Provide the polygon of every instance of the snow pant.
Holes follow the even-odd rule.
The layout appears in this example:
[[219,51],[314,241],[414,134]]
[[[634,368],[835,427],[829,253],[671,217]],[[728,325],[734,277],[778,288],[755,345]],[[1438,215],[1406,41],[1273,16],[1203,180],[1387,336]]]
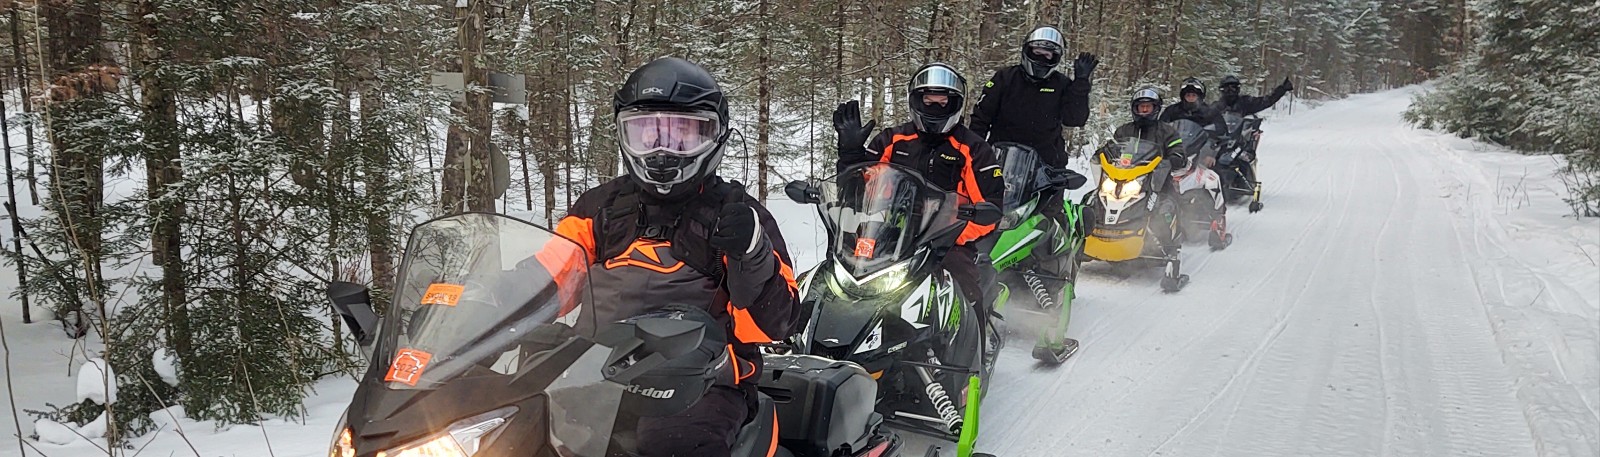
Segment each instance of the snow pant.
[[989,254],[999,233],[993,232],[984,237],[966,244],[952,247],[944,257],[942,266],[953,278],[960,288],[964,299],[975,305],[981,319],[986,323],[993,309],[987,301],[993,296],[989,292],[996,280],[996,274]]
[[641,418],[637,428],[640,455],[646,457],[729,457],[737,435],[751,413],[755,397],[753,384],[745,384],[739,387],[730,387],[718,385],[711,387],[700,400],[684,412],[672,416]]

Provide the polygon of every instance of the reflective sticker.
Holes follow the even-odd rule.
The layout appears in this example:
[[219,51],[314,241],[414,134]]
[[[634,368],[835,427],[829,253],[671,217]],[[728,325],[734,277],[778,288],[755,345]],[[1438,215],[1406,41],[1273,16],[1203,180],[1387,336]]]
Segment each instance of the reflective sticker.
[[460,285],[443,283],[435,283],[430,285],[423,295],[421,301],[421,305],[433,305],[456,306],[464,290],[464,286]]
[[993,173],[993,177],[997,178],[1002,177],[1002,170],[997,168],[996,168]]
[[994,84],[992,80],[988,81],[987,81],[985,85],[986,88],[990,88],[994,87]]
[[854,255],[857,257],[870,258],[874,255],[876,240],[867,238],[858,238],[855,248]]
[[409,348],[403,348],[396,355],[384,379],[387,382],[400,382],[410,386],[415,386],[420,376],[424,371],[432,357],[431,353]]

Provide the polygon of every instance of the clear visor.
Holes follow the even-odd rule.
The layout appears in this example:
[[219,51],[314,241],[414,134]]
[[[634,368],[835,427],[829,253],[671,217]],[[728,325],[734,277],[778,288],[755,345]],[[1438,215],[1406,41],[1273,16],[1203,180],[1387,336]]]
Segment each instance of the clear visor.
[[633,155],[642,156],[660,152],[691,157],[712,147],[720,134],[720,125],[716,117],[699,113],[647,112],[621,113],[617,120],[624,150]]
[[913,91],[920,89],[941,89],[958,94],[965,90],[965,81],[961,76],[946,67],[938,66],[930,66],[917,73],[913,78],[910,85]]

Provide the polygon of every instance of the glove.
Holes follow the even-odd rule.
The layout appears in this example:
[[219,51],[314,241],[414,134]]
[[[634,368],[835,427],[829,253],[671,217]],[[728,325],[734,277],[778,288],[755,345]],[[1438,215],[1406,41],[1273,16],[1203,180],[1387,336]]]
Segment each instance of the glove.
[[871,121],[862,126],[859,102],[855,100],[850,101],[840,104],[833,114],[833,125],[838,135],[838,153],[842,156],[848,153],[859,153],[865,149],[865,144],[876,127],[876,120]]
[[720,210],[716,228],[709,241],[712,247],[721,251],[728,257],[735,260],[743,260],[755,253],[760,252],[763,239],[755,210],[744,203],[732,202],[724,205]]
[[1073,67],[1074,79],[1087,79],[1091,77],[1093,71],[1099,63],[1095,55],[1091,53],[1080,53],[1073,63]]
[[1277,91],[1285,93],[1293,91],[1294,87],[1290,79],[1286,78],[1281,85],[1276,88]]

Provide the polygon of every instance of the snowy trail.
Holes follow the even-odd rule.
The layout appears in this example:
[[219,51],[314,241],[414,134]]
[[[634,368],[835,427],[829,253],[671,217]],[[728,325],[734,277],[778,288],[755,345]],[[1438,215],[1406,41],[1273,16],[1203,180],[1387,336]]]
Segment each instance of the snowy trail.
[[[1194,282],[1178,295],[1159,294],[1154,272],[1123,277],[1096,263],[1086,269],[1070,333],[1085,345],[1076,357],[1058,369],[1038,368],[1022,348],[1008,348],[991,388],[979,449],[1001,455],[1062,455],[1169,456],[1592,455],[1596,454],[1592,353],[1587,372],[1533,386],[1513,355],[1500,348],[1518,344],[1515,328],[1496,328],[1491,307],[1526,303],[1544,282],[1552,288],[1594,287],[1594,281],[1570,286],[1528,267],[1501,272],[1507,251],[1496,250],[1471,195],[1452,195],[1447,189],[1460,185],[1453,153],[1399,122],[1409,94],[1399,91],[1354,97],[1278,122],[1269,121],[1263,147],[1267,209],[1261,213],[1232,212],[1237,242],[1225,252],[1207,252],[1203,245],[1185,249],[1185,265]],[[1595,305],[1570,292],[1566,301],[1572,343],[1594,345]],[[1519,303],[1493,295],[1533,287]]]

